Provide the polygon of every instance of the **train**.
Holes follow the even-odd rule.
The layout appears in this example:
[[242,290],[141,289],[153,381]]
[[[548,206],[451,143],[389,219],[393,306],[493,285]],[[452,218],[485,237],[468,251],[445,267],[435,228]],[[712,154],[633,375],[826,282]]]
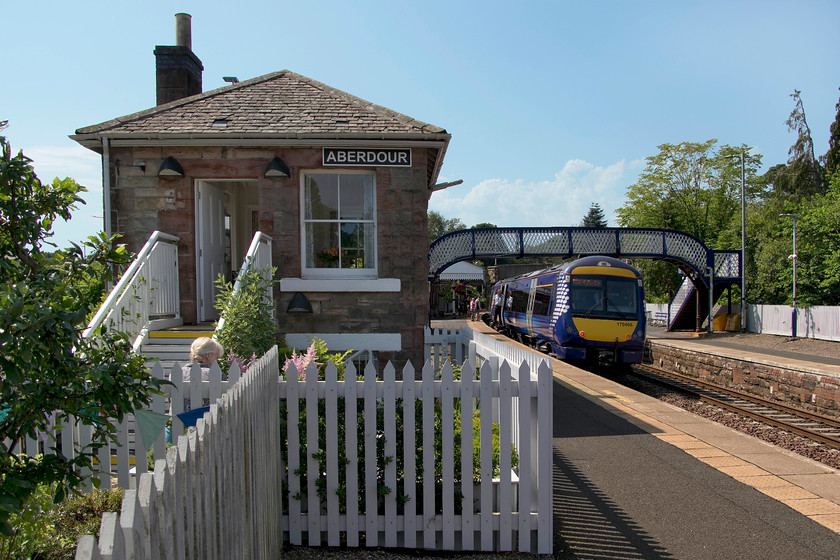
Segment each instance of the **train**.
[[595,366],[641,364],[644,353],[646,323],[643,280],[639,271],[619,259],[605,256],[587,256],[564,264],[500,281],[493,286],[493,295],[499,295],[502,305],[491,307],[487,320],[500,332],[563,360],[585,362]]

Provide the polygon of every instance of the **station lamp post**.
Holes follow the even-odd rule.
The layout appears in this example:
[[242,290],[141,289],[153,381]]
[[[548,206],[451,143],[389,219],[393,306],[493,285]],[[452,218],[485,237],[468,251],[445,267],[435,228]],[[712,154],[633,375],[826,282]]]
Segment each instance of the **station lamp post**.
[[746,221],[745,202],[745,153],[742,148],[740,155],[741,171],[741,222],[742,227],[741,265],[741,306],[740,310],[741,316],[741,332],[746,332],[746,254],[745,225]]
[[793,220],[793,254],[789,257],[793,262],[793,280],[792,301],[793,305],[792,316],[792,336],[797,337],[797,318],[796,295],[797,260],[796,239],[796,230],[797,214],[780,214],[779,217],[791,217]]

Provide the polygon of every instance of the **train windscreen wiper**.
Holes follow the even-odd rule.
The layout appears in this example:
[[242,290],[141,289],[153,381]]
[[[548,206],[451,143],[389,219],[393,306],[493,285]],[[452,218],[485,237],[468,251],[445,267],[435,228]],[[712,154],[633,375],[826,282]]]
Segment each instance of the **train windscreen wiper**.
[[606,300],[608,304],[613,306],[618,313],[622,319],[626,319],[627,317],[626,316],[617,305],[612,302],[608,297],[603,298]]
[[603,303],[607,299],[606,295],[599,300],[592,306],[591,306],[587,312],[585,312],[584,316],[589,317],[594,309]]

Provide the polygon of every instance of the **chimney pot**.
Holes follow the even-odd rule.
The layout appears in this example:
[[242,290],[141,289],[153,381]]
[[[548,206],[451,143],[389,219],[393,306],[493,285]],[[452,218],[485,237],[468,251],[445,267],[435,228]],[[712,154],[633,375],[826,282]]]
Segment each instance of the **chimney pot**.
[[176,46],[180,46],[185,47],[191,50],[191,15],[186,13],[178,13],[175,15],[176,19]]

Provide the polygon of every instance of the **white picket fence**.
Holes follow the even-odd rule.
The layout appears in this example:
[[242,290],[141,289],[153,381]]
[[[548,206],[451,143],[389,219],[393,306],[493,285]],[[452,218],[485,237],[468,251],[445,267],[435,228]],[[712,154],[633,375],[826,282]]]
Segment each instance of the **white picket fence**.
[[[544,362],[535,373],[524,362],[513,377],[510,365],[503,361],[495,372],[489,361],[484,363],[477,378],[475,361],[467,359],[461,367],[462,380],[454,381],[452,364],[445,362],[439,371],[428,360],[418,381],[412,364],[406,364],[399,381],[391,364],[386,365],[381,380],[370,364],[359,381],[351,364],[345,372],[345,381],[339,381],[335,367],[329,364],[324,381],[319,379],[312,365],[301,382],[290,368],[288,379],[280,383],[281,398],[287,403],[289,503],[282,524],[291,544],[317,546],[377,546],[456,550],[493,550],[544,553],[552,552],[552,384],[551,368]],[[501,419],[499,423],[500,475],[495,481],[491,472],[493,410],[497,405]],[[478,479],[473,479],[473,407],[480,412]],[[460,407],[461,466],[460,471],[455,472],[456,407]],[[509,451],[518,439],[519,470],[513,473]],[[325,435],[319,440],[319,403],[324,407]],[[297,450],[305,432],[306,464],[301,465]],[[342,466],[337,443],[342,435],[347,461]],[[440,410],[439,447],[435,441],[435,410]],[[298,420],[305,411],[306,421],[304,432],[298,432]],[[440,479],[435,479],[436,452],[440,458]],[[319,450],[325,454],[326,469],[315,457]],[[364,484],[364,508],[360,507],[359,488]],[[423,448],[421,463],[416,463],[416,447]],[[402,476],[398,485],[398,459],[402,459]],[[416,402],[422,404],[422,417],[416,417]],[[377,495],[377,487],[383,483],[388,493]],[[383,453],[377,453],[377,443],[384,440]],[[381,425],[377,421],[377,409],[383,409]],[[402,444],[402,457],[397,457],[398,442]],[[356,428],[364,425],[360,441]],[[364,460],[364,472],[359,472],[359,461]],[[319,480],[324,490],[319,496]]]
[[[177,414],[188,397],[195,408],[208,398],[212,410],[163,454],[163,435],[155,442],[155,473],[146,473],[145,460],[131,462],[134,456],[146,458],[127,429],[114,459],[103,462],[127,491],[120,514],[104,514],[99,539],[81,538],[76,559],[101,558],[253,558],[278,557],[283,538],[294,544],[404,547],[458,550],[516,550],[540,554],[552,552],[552,378],[550,364],[542,357],[532,371],[522,349],[513,352],[520,365],[511,367],[476,333],[468,331],[426,333],[430,356],[440,355],[439,366],[428,360],[418,380],[410,363],[404,369],[400,381],[389,363],[379,380],[372,365],[355,382],[339,381],[335,367],[329,367],[323,381],[312,368],[301,381],[293,372],[285,381],[274,349],[238,380],[235,367],[225,382],[218,367],[211,368],[210,381],[202,382],[198,371],[191,372],[189,384],[181,382],[181,368],[172,368],[169,396],[153,402],[152,410]],[[511,453],[500,453],[498,478],[491,476],[491,422],[499,423],[500,450],[516,448],[520,464],[512,469]],[[480,411],[478,461],[473,466],[473,410]],[[414,455],[417,447],[438,451],[440,477],[424,475],[435,471],[435,453],[423,454],[418,465]],[[464,356],[461,381],[455,381],[449,352]],[[455,458],[456,406],[461,413],[462,454]],[[404,450],[398,479],[396,453],[398,441]],[[320,449],[327,461],[324,469],[312,455]],[[279,402],[285,409],[286,433],[282,434]],[[305,464],[300,466],[300,442],[306,440]],[[441,411],[436,445],[434,409]],[[351,363],[345,373],[347,379],[357,378]],[[174,415],[173,434],[184,432]],[[324,437],[319,440],[319,421],[325,420]],[[297,421],[305,413],[306,423],[301,433]],[[376,491],[380,485],[391,490],[382,496]],[[364,488],[364,508],[360,507],[360,488]],[[158,364],[154,375],[165,375]],[[345,446],[339,453],[339,433]]]
[[[277,558],[282,544],[277,522],[281,515],[280,457],[279,452],[280,431],[278,380],[279,363],[275,348],[250,367],[246,374],[210,406],[210,411],[166,452],[165,458],[155,461],[154,473],[140,474],[136,489],[125,491],[121,513],[104,513],[98,540],[91,536],[81,537],[75,559],[194,559],[223,560],[241,558]],[[220,385],[217,378],[209,383],[191,383],[190,395],[193,403],[200,401],[202,391],[194,386]]]

